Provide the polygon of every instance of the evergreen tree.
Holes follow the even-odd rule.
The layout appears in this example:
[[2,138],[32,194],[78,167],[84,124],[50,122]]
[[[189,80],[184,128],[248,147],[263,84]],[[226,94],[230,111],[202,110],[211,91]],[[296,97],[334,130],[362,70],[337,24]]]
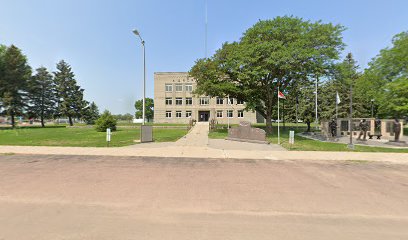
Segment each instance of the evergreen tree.
[[57,70],[58,71],[54,72],[55,77],[54,77],[56,85],[58,102],[58,112],[59,116],[63,116],[68,117],[70,126],[74,125],[73,124],[73,118],[78,118],[82,116],[83,110],[87,103],[83,99],[83,93],[84,89],[82,89],[78,86],[76,81],[75,76],[69,64],[62,60],[57,64]]
[[2,105],[3,113],[11,117],[11,121],[12,127],[15,127],[15,116],[22,115],[25,109],[27,100],[26,91],[27,93],[27,83],[31,75],[31,67],[28,65],[26,57],[23,55],[20,49],[13,45],[12,45],[3,52],[2,62],[3,68],[2,72],[2,76],[0,80],[0,97]]
[[87,106],[84,110],[83,119],[86,123],[86,124],[91,125],[95,124],[95,122],[99,117],[100,115],[99,110],[95,102],[93,102]]
[[29,82],[29,93],[28,91],[29,103],[28,112],[30,116],[35,117],[39,117],[41,121],[41,126],[44,127],[44,119],[53,117],[56,112],[57,102],[56,94],[56,90],[54,82],[53,77],[48,71],[45,67],[41,67],[35,70],[37,73],[33,76]]

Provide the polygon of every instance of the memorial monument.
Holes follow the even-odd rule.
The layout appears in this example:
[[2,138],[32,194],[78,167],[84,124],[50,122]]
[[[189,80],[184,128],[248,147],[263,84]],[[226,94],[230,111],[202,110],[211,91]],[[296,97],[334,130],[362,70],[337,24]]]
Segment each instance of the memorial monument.
[[234,127],[228,130],[228,135],[227,140],[240,141],[248,142],[259,143],[267,144],[266,137],[266,133],[263,129],[257,128],[252,128],[250,124],[250,122],[242,121],[239,125],[238,127]]

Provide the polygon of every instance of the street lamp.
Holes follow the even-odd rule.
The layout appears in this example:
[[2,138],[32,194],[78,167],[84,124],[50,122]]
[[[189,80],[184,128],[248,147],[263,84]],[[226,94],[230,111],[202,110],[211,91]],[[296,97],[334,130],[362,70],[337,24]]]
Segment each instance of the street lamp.
[[145,42],[142,38],[138,30],[134,29],[133,32],[134,34],[140,38],[142,46],[143,46],[143,60],[144,70],[143,87],[143,97],[142,104],[143,102],[142,111],[142,119],[143,117],[142,125],[145,125],[145,97],[146,75],[146,69],[145,52]]
[[371,99],[371,116],[373,119],[373,107],[374,99]]

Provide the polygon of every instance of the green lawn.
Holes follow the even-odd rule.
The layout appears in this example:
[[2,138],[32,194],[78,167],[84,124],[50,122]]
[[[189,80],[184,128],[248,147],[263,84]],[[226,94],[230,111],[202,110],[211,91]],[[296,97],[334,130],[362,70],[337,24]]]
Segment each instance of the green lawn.
[[[305,131],[305,128],[298,128],[297,131],[295,127],[292,128],[286,127],[286,129],[281,128],[280,135],[281,145],[285,148],[289,150],[306,151],[344,151],[367,152],[399,152],[408,153],[408,149],[401,149],[385,148],[377,147],[359,146],[355,145],[355,150],[348,149],[346,144],[325,142],[314,140],[309,139],[295,135],[295,143],[292,147],[288,142],[289,136],[289,130],[292,129],[296,132],[301,132]],[[215,138],[222,139],[227,137],[227,129],[217,129],[216,131],[208,133],[210,138]],[[273,126],[273,133],[267,136],[267,140],[271,143],[278,144],[277,126]],[[263,128],[265,126],[257,126]]]
[[[93,147],[102,147],[106,146],[106,132],[97,132],[92,128],[77,128],[55,127],[48,127],[44,128],[36,127],[20,127],[22,128],[10,129],[0,129],[0,145],[42,146],[70,146]],[[115,146],[115,147],[131,145],[134,144],[134,140],[140,140],[140,128],[121,128],[112,133],[110,146]],[[156,142],[176,141],[187,133],[187,130],[183,129],[175,129],[167,128],[165,129],[153,129],[153,137]]]

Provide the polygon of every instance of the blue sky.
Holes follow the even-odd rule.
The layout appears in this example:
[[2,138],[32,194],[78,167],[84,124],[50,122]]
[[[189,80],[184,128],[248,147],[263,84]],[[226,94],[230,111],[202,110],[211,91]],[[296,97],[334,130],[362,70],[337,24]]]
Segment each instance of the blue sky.
[[[205,0],[174,0],[170,1],[146,0],[99,1],[93,0],[0,0],[0,44],[14,44],[23,50],[33,68],[44,66],[54,71],[56,62],[63,59],[72,65],[78,82],[85,90],[85,98],[89,101],[95,101],[101,111],[107,109],[114,113],[134,113],[134,101],[141,98],[143,73],[141,44],[130,30],[138,28],[146,42],[147,74],[147,96],[153,97],[153,73],[163,71],[188,71],[197,59],[205,56],[204,44]],[[347,45],[345,52],[352,52],[362,68],[383,48],[390,45],[392,36],[400,32],[408,30],[408,0],[345,0],[341,1],[305,0],[268,1],[256,0],[208,0],[208,54],[212,55],[224,42],[238,40],[243,32],[260,19],[271,19],[277,16],[292,15],[311,20],[320,20],[344,25],[347,29],[344,33],[344,41]]]

